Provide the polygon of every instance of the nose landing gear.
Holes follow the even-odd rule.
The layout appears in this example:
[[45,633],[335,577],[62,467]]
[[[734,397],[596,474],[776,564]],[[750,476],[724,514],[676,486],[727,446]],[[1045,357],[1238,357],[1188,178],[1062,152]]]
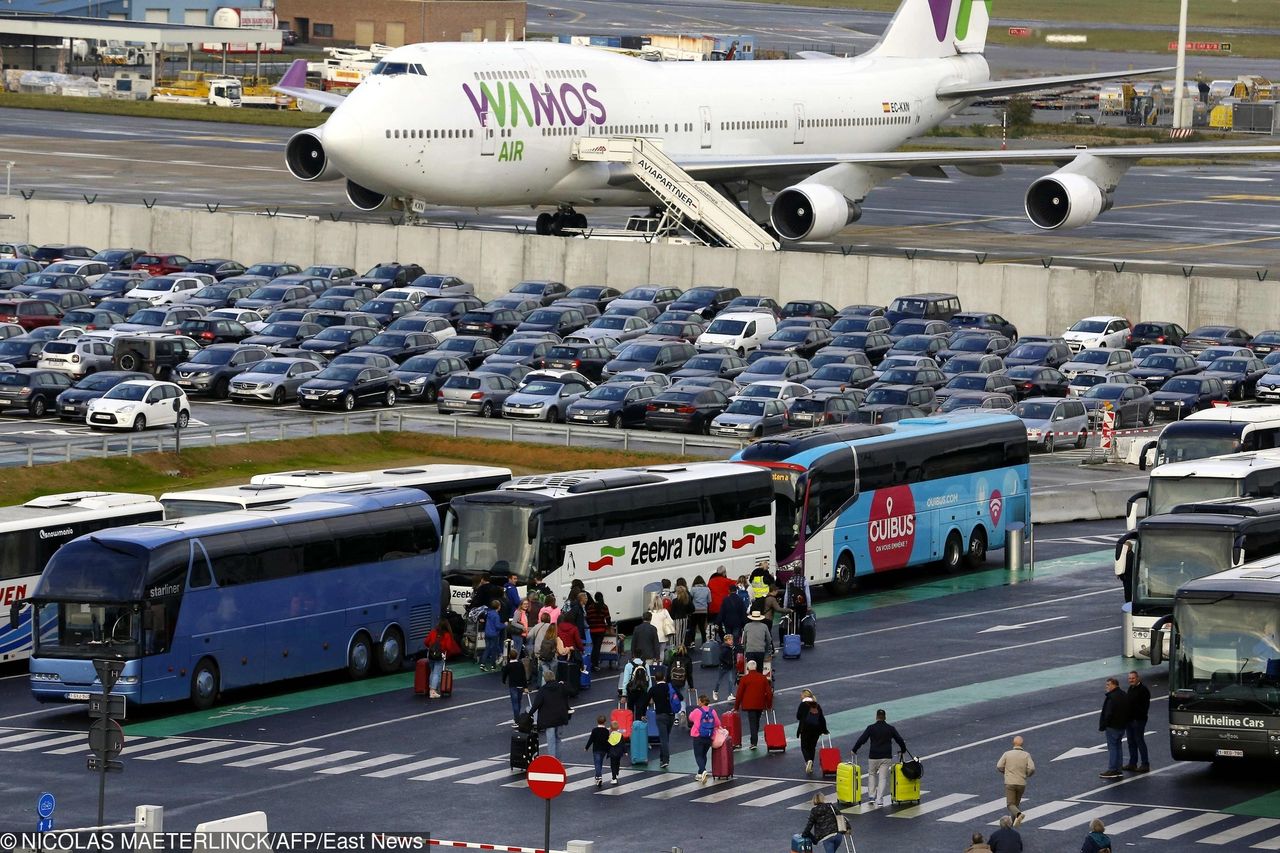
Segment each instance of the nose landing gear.
[[535,221],[535,232],[540,235],[561,235],[565,229],[584,229],[588,227],[588,222],[586,216],[577,212],[571,207],[563,207],[553,214],[546,212],[539,214]]

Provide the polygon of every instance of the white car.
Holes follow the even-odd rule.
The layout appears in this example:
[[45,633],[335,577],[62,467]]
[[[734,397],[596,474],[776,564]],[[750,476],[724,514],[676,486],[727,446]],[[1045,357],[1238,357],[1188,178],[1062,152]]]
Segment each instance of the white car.
[[723,348],[744,355],[756,349],[777,330],[777,323],[772,315],[750,312],[734,312],[718,315],[696,340],[695,345],[701,351]]
[[222,308],[211,311],[205,315],[205,319],[218,318],[229,319],[240,323],[256,334],[260,332],[267,324],[259,311],[252,309]]
[[1132,327],[1126,318],[1117,316],[1094,316],[1081,319],[1065,332],[1062,336],[1073,354],[1088,348],[1119,348],[1124,346]]
[[113,369],[113,346],[109,341],[81,336],[76,339],[51,341],[46,344],[37,363],[37,368],[58,370],[76,378],[80,378],[96,371]]
[[153,305],[178,304],[187,301],[201,288],[216,283],[213,276],[195,273],[182,273],[152,277],[140,282],[137,287],[125,294],[126,298],[145,299]]
[[1135,367],[1131,351],[1122,348],[1088,348],[1075,353],[1071,361],[1057,368],[1069,379],[1073,379],[1079,374],[1085,372],[1127,372]]
[[91,284],[95,283],[110,271],[110,267],[105,262],[89,259],[71,259],[56,262],[47,267],[45,272],[78,274]]
[[811,389],[802,384],[785,380],[763,380],[747,386],[731,399],[752,398],[778,399],[785,401],[811,393]]
[[150,426],[176,425],[180,428],[186,428],[190,415],[190,404],[184,391],[174,383],[155,381],[127,381],[114,386],[102,397],[89,401],[86,413],[86,422],[92,430],[111,429],[141,431]]

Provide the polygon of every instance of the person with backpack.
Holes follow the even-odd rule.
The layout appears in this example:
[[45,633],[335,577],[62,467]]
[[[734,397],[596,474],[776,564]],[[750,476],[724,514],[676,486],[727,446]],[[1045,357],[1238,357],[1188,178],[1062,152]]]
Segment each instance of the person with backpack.
[[463,653],[454,633],[449,620],[443,617],[423,641],[430,666],[429,681],[429,698],[436,699],[441,697],[439,690],[446,662],[449,657],[455,657]]
[[626,690],[625,697],[627,706],[632,712],[634,720],[644,720],[645,712],[648,705],[651,685],[648,666],[642,663],[632,667],[630,678]]
[[563,648],[569,653],[575,653],[581,657],[584,646],[573,613],[567,608],[561,612],[560,618],[556,624],[556,634]]
[[1094,818],[1089,825],[1089,832],[1082,844],[1081,853],[1111,853],[1111,840],[1105,832],[1105,827],[1102,820]]
[[549,613],[545,612],[540,614],[540,621],[531,633],[529,643],[530,653],[535,660],[535,680],[540,677],[542,668],[548,665],[554,666],[557,648],[557,637],[555,629],[551,622]]
[[815,843],[822,843],[825,853],[837,853],[844,844],[844,834],[840,829],[840,814],[834,804],[826,803],[823,794],[819,792],[814,795],[807,823],[801,834]]
[[683,702],[690,693],[695,690],[693,678],[694,667],[691,655],[684,645],[679,645],[676,649],[672,659],[671,667],[668,674],[670,683]]
[[691,643],[695,633],[700,633],[701,642],[706,642],[708,634],[708,626],[710,621],[712,594],[709,587],[700,574],[694,578],[693,585],[690,590],[690,595],[692,607],[687,636],[679,641],[687,644]]
[[711,696],[714,701],[719,701],[719,689],[727,675],[729,682],[730,691],[727,697],[731,702],[734,698],[737,682],[737,655],[738,651],[733,634],[726,633],[720,648],[720,659],[716,683]]
[[536,714],[538,729],[546,733],[548,754],[557,758],[562,728],[570,723],[572,712],[569,693],[564,683],[558,679],[554,666],[543,669],[543,685],[534,696],[531,705],[531,713]]
[[508,653],[506,662],[501,671],[501,681],[508,686],[512,706],[513,722],[521,713],[521,708],[523,697],[528,691],[529,684],[525,668],[514,649]]
[[484,632],[485,646],[479,667],[482,672],[497,671],[499,655],[503,648],[505,636],[505,625],[501,613],[501,600],[496,598],[491,601],[484,618]]
[[710,706],[711,700],[705,695],[699,695],[698,706],[689,713],[690,732],[697,769],[695,779],[704,785],[708,777],[706,765],[708,756],[716,730],[721,727],[721,721],[718,715]]
[[592,672],[596,672],[599,667],[600,650],[602,645],[604,636],[612,626],[611,613],[604,600],[603,593],[596,591],[594,599],[588,605],[586,609],[588,630],[591,640],[590,667]]
[[646,707],[652,707],[655,713],[658,731],[660,755],[660,769],[668,768],[670,755],[669,740],[675,712],[672,701],[673,690],[667,679],[665,667],[659,666],[649,691]]
[[[603,768],[605,758],[609,755],[610,747],[609,739],[611,734],[604,715],[598,715],[595,726],[589,735],[583,750],[591,750],[595,771],[595,781],[597,789],[603,787]],[[615,782],[617,774],[616,769],[614,774]]]
[[822,735],[829,733],[824,713],[812,691],[806,688],[802,690],[800,703],[796,712],[797,728],[796,733],[801,745],[802,756],[806,762],[805,771],[808,776],[812,773],[816,747]]
[[625,702],[625,698],[633,675],[635,667],[644,667],[644,662],[639,658],[633,658],[622,667],[618,683],[617,692],[617,696],[620,703]]

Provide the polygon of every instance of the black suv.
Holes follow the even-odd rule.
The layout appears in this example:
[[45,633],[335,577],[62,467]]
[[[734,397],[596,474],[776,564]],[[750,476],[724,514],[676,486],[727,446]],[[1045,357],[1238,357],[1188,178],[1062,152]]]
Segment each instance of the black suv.
[[425,274],[422,267],[414,263],[404,264],[397,262],[385,262],[377,265],[363,275],[352,280],[351,285],[371,287],[377,293],[390,289],[408,286],[412,281]]
[[67,375],[55,370],[27,368],[0,371],[0,410],[15,408],[25,408],[33,417],[41,417],[55,409],[56,399],[59,394],[71,387],[71,380]]
[[1126,340],[1125,346],[1132,351],[1140,346],[1148,344],[1157,344],[1181,346],[1187,333],[1179,324],[1169,321],[1141,321],[1133,326]]
[[193,340],[185,336],[166,334],[146,334],[119,337],[114,340],[113,364],[119,370],[146,372],[160,380],[168,380],[172,369],[176,366],[190,360],[201,347]]

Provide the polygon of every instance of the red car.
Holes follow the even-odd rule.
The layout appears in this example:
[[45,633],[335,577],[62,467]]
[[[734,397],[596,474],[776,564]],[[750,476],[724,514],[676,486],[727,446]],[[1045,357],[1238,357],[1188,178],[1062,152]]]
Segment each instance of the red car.
[[55,325],[60,322],[63,312],[51,302],[41,299],[26,299],[22,300],[8,300],[0,301],[0,322],[17,323],[28,331],[41,327]]
[[179,254],[165,253],[147,253],[139,256],[132,266],[133,270],[146,270],[151,276],[158,276],[181,272],[192,263],[191,259]]

